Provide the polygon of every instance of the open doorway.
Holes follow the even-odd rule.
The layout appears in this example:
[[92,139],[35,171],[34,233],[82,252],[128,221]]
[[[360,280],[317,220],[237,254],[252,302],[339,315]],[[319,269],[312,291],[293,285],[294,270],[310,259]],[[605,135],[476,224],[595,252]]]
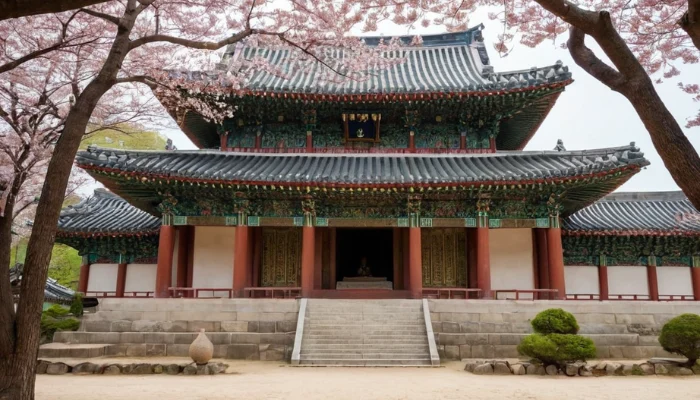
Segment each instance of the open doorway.
[[[359,270],[363,262],[363,257],[366,261],[365,271],[369,271],[373,277],[384,278],[388,281],[394,282],[393,237],[393,229],[379,228],[375,229],[357,228],[338,228],[336,242],[336,281],[341,281],[345,278],[352,278],[362,274]],[[331,282],[334,287],[336,282]]]

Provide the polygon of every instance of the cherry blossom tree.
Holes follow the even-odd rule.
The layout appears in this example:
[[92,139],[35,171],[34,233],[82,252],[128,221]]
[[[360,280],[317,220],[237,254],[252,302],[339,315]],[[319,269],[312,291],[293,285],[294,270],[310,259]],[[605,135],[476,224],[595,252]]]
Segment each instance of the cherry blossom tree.
[[108,1],[109,0],[54,0],[50,1],[40,0],[0,0],[0,20],[41,14],[56,13],[80,8]]
[[[392,0],[368,0],[363,7],[367,10],[366,22],[373,28],[379,22],[388,20],[400,25],[442,25],[450,29],[462,29],[466,27],[469,15],[479,7],[487,7],[493,11],[490,18],[502,20],[504,31],[494,45],[499,52],[506,54],[515,39],[523,45],[534,47],[548,40],[555,41],[568,32],[567,47],[577,65],[599,81],[628,99],[641,119],[666,167],[676,182],[696,208],[700,208],[700,158],[680,126],[656,92],[651,76],[656,76],[656,81],[680,76],[679,64],[698,62],[700,55],[700,0],[580,0],[575,3],[567,0],[430,0],[414,1]],[[700,87],[697,82],[685,83],[676,78],[681,89],[700,102]],[[584,44],[587,36],[600,46],[610,65]],[[687,120],[686,128],[700,126],[700,114]]]

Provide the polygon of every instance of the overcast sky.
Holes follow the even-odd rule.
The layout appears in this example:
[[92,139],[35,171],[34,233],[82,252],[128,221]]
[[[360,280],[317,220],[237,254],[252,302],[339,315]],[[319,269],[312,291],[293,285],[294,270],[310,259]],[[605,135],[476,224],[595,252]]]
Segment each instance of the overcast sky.
[[[651,164],[622,186],[618,191],[659,191],[678,190],[677,186],[664,166],[639,118],[626,98],[610,90],[575,65],[568,52],[549,42],[533,49],[518,44],[506,58],[500,58],[492,46],[502,28],[498,22],[472,17],[471,26],[483,23],[486,27],[483,33],[491,62],[496,71],[522,70],[535,66],[539,67],[553,64],[558,60],[562,60],[572,73],[574,81],[560,97],[548,116],[525,150],[550,150],[555,147],[557,139],[562,139],[567,150],[589,149],[620,146],[635,142],[641,149]],[[685,126],[686,118],[695,115],[700,107],[689,95],[683,93],[676,85],[678,81],[674,79],[655,86],[661,97],[681,126]],[[193,145],[183,133],[177,130],[164,131],[179,149],[195,149]],[[680,79],[686,83],[697,82],[700,75],[700,65],[680,67],[683,72]],[[696,150],[700,148],[700,128],[683,129]],[[386,29],[380,33],[388,37],[406,34],[406,30]],[[442,28],[426,28],[411,33],[442,33]],[[589,37],[586,44],[595,50],[600,57],[604,56]]]

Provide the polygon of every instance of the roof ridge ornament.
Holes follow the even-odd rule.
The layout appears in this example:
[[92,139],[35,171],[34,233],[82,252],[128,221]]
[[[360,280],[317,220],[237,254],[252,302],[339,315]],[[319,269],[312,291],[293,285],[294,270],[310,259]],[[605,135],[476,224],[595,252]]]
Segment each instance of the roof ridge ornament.
[[553,149],[556,151],[567,151],[563,143],[563,140],[558,138],[556,147]]

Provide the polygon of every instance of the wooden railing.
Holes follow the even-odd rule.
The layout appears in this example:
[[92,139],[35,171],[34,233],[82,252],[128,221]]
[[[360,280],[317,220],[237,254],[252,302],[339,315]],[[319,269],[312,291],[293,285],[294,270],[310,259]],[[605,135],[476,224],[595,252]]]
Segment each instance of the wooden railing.
[[694,295],[659,295],[659,301],[694,301],[695,299]]
[[115,291],[86,291],[85,293],[85,297],[94,297],[98,298],[117,297]]
[[150,298],[154,297],[154,292],[152,291],[132,291],[128,292],[124,292],[124,297],[127,298]]
[[423,298],[434,299],[477,299],[481,298],[482,289],[473,288],[424,288],[422,292],[423,292]]
[[[515,296],[514,300],[553,300],[557,299],[558,293],[558,289],[500,289],[496,290],[493,290],[493,299],[499,299],[498,295],[502,293],[509,294],[514,294]],[[523,298],[520,296],[524,294],[532,295],[532,296]],[[513,300],[513,298],[505,298],[508,299]]]
[[[195,298],[233,298],[233,288],[198,288],[176,287],[169,287],[168,290],[171,298],[177,298],[190,297]],[[216,292],[223,292],[227,294],[224,296],[217,295]],[[211,296],[202,296],[201,293],[207,294],[211,293]]]
[[618,301],[647,301],[651,300],[650,296],[647,294],[611,294],[608,296],[609,300]]
[[566,295],[567,300],[600,300],[600,295],[598,294],[567,294],[567,297]]
[[301,297],[301,287],[248,287],[243,289],[243,297],[248,298],[297,298]]

